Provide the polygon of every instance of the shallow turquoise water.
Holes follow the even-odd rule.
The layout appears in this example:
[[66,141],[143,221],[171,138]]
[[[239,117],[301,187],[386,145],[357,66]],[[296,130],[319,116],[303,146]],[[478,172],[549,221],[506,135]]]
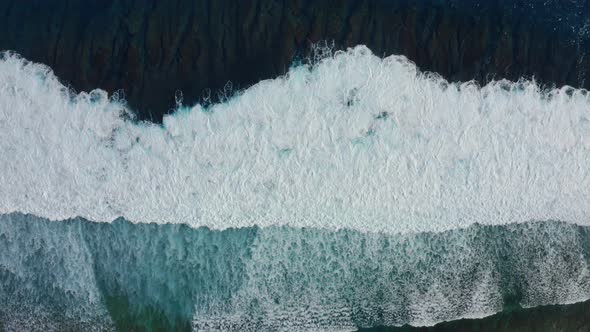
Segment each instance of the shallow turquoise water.
[[103,330],[324,330],[328,329],[351,330],[361,327],[426,324],[472,316],[478,317],[513,308],[574,301],[589,294],[590,278],[587,269],[590,246],[590,228],[552,221],[496,226],[474,225],[465,229],[444,232],[395,235],[282,227],[229,229],[217,232],[206,228],[193,229],[185,225],[133,224],[122,219],[109,223],[94,223],[80,218],[57,222],[29,215],[10,214],[0,216],[0,301],[0,320],[5,329],[48,330],[80,329]]

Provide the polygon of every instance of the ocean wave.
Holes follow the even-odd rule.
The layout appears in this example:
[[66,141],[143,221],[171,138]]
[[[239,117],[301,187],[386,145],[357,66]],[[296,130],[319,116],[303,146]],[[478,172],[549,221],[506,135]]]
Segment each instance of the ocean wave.
[[110,221],[121,216],[133,222],[179,223],[213,228],[287,226],[397,233],[450,230],[474,224],[502,224],[535,220],[560,220],[586,225],[590,215],[590,104],[588,92],[567,87],[544,91],[531,81],[516,82],[498,81],[481,87],[471,82],[453,85],[432,73],[422,73],[403,56],[377,57],[361,46],[318,59],[313,65],[294,66],[286,76],[261,82],[217,105],[183,107],[165,118],[162,125],[133,121],[123,102],[108,97],[104,91],[75,94],[64,87],[48,68],[6,53],[0,61],[0,194],[0,213],[21,212],[58,220],[79,216],[95,221]]

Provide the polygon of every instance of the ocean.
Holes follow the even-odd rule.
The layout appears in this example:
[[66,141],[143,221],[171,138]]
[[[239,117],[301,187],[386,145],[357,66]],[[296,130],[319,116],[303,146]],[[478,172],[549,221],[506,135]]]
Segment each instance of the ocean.
[[293,65],[286,75],[262,81],[246,89],[228,92],[219,102],[184,105],[180,94],[174,112],[164,117],[162,124],[136,120],[133,111],[120,97],[98,89],[75,94],[45,65],[31,62],[14,53],[4,53],[0,60],[0,299],[0,330],[105,330],[344,331],[381,326],[428,326],[451,320],[485,317],[504,310],[580,302],[590,299],[590,204],[590,97],[586,90],[571,87],[545,88],[531,80],[451,83],[436,74],[421,71],[404,56],[379,57],[362,45],[343,51],[326,50],[310,64]]

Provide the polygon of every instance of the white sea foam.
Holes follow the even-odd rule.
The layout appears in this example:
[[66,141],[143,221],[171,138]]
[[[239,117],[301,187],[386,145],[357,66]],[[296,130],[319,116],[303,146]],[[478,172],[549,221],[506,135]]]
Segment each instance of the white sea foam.
[[283,225],[386,232],[439,231],[467,226],[473,223],[492,224],[555,219],[590,225],[590,101],[587,92],[566,87],[543,93],[534,83],[495,82],[481,88],[472,83],[450,84],[433,75],[423,75],[405,57],[393,56],[383,59],[375,56],[364,46],[327,57],[312,66],[296,66],[285,77],[263,81],[223,103],[207,107],[182,108],[165,118],[162,126],[125,120],[125,107],[99,91],[71,95],[47,67],[7,55],[0,62],[0,213],[19,211],[53,219],[81,216],[96,221],[110,221],[121,215],[132,222],[183,223],[220,229],[229,227]]

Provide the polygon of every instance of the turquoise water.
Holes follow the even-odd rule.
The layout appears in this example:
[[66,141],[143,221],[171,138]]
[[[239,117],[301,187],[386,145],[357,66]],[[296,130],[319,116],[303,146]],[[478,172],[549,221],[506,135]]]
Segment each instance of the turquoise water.
[[590,288],[590,277],[587,270],[590,254],[590,228],[552,221],[494,226],[474,225],[464,229],[435,233],[392,235],[282,227],[229,229],[221,231],[204,228],[193,229],[184,225],[133,224],[121,219],[108,223],[95,223],[79,218],[57,222],[16,213],[0,216],[0,303],[0,321],[8,331],[20,326],[27,330],[93,329],[98,330],[308,330],[327,329],[350,330],[363,327],[428,323],[465,317],[478,317],[505,309],[571,301],[577,295],[587,293]]
[[508,310],[480,319],[464,319],[440,323],[433,326],[423,327],[413,327],[408,325],[400,327],[380,327],[363,329],[359,332],[435,332],[452,331],[457,332],[461,331],[480,332],[523,332],[528,331],[573,332],[586,331],[590,330],[590,324],[588,317],[590,310],[590,301],[566,305],[554,305],[531,308],[519,308],[512,310]]

